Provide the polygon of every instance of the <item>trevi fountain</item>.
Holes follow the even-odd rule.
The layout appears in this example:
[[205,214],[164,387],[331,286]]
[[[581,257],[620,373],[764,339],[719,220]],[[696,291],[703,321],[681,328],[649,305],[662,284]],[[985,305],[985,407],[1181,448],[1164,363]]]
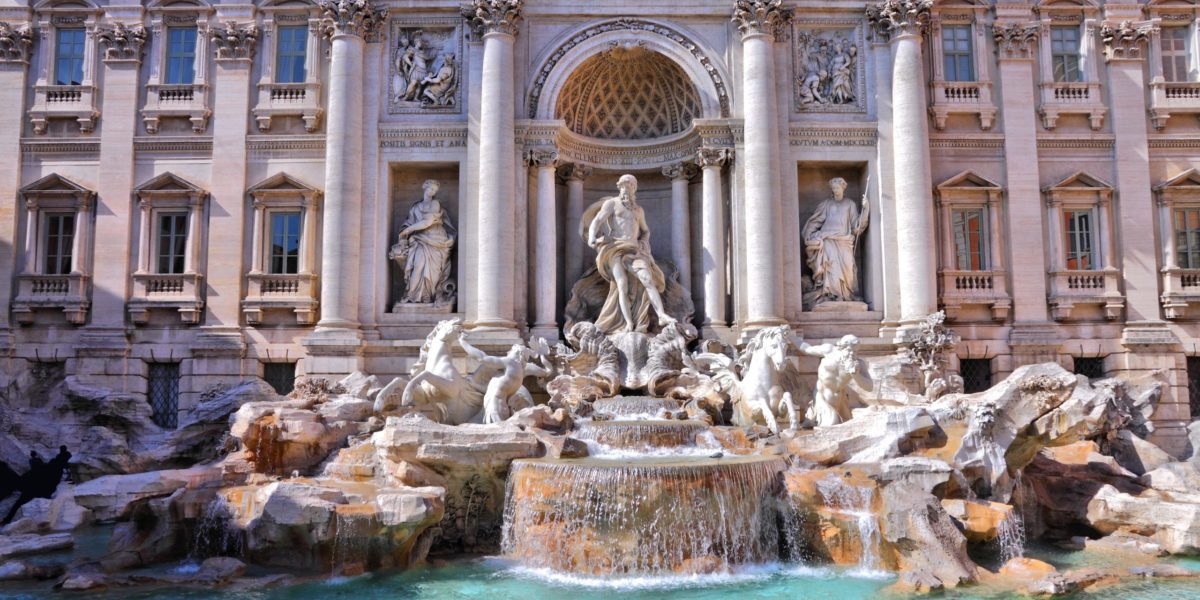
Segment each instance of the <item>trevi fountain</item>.
[[[386,313],[425,336],[401,375],[364,368],[334,378],[312,368],[285,397],[254,375],[207,389],[173,428],[160,428],[146,400],[63,373],[33,370],[3,379],[4,399],[32,398],[4,415],[0,447],[7,458],[61,443],[71,448],[70,477],[45,498],[7,489],[0,509],[12,518],[0,530],[0,598],[183,598],[863,598],[936,594],[953,599],[1081,595],[1088,598],[1189,598],[1200,591],[1200,428],[1189,428],[1191,451],[1169,453],[1152,442],[1158,405],[1171,388],[1159,372],[1088,379],[1052,361],[1023,364],[990,386],[968,393],[951,353],[962,341],[946,311],[907,312],[893,343],[830,327],[813,338],[785,319],[738,316],[736,330],[712,316],[707,287],[693,286],[687,251],[667,259],[651,237],[663,235],[639,192],[640,174],[614,170],[602,195],[589,195],[565,230],[575,264],[561,301],[535,307],[549,319],[518,329],[455,306],[486,303],[496,288],[462,290],[455,260],[503,210],[474,218],[457,204],[459,178],[414,177],[385,253],[399,284]],[[868,315],[879,273],[874,232],[895,215],[880,212],[870,180],[833,169],[803,193],[818,199],[797,225],[795,267],[803,283],[784,286],[778,258],[749,264],[729,277],[751,285],[749,304],[771,307],[773,288],[804,314]],[[386,102],[402,111],[456,110],[461,100],[455,38],[432,22],[427,31],[400,29]],[[796,78],[798,109],[850,110],[861,104],[862,40],[853,33],[796,38],[818,60]],[[756,219],[757,171],[773,164],[746,120],[745,219]],[[889,0],[863,17],[901,31],[933,4],[919,0]],[[743,30],[768,27],[780,1],[737,1],[734,19]],[[476,0],[466,16],[501,32],[500,16],[521,6],[518,0]],[[321,7],[334,22],[368,9],[366,0],[326,0]],[[646,61],[647,47],[614,39],[604,60]],[[323,272],[322,312],[345,309],[338,280]],[[505,263],[480,247],[474,261],[479,283]],[[698,155],[705,172],[730,160],[732,148],[703,148]],[[495,179],[506,169],[490,140],[479,169]],[[901,280],[912,273],[905,252],[933,252],[919,240],[900,243]],[[752,247],[771,235],[770,219],[738,224],[763,229],[738,242]],[[762,51],[750,32],[743,60]],[[483,39],[488,52],[504,42],[494,31]]]

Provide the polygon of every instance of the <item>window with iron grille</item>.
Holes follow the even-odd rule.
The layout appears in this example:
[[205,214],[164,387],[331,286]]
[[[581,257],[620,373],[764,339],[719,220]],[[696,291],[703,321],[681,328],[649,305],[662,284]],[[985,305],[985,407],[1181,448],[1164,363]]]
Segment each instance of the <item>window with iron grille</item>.
[[45,220],[46,228],[43,273],[47,275],[65,275],[70,273],[72,269],[72,255],[75,226],[75,213],[58,213],[46,215]]
[[974,393],[984,391],[991,387],[992,380],[990,359],[960,359],[960,374],[963,379],[964,391],[967,393]]
[[263,363],[263,379],[271,385],[279,395],[288,395],[293,391],[296,377],[295,378],[296,363],[292,362],[278,363]]
[[942,43],[944,74],[945,81],[961,82],[975,81],[973,62],[970,25],[944,25],[942,29]]
[[149,363],[149,369],[147,398],[152,408],[152,420],[161,427],[167,429],[177,428],[179,387],[180,379],[180,363],[174,363]]
[[1105,378],[1104,357],[1074,357],[1074,374],[1083,375],[1092,380]]
[[306,56],[308,28],[305,24],[301,26],[289,26],[279,27],[277,31],[278,39],[276,50],[276,64],[275,83],[303,83],[306,75]]
[[1188,386],[1190,409],[1190,415],[1193,420],[1200,419],[1200,357],[1187,357],[1187,370]]

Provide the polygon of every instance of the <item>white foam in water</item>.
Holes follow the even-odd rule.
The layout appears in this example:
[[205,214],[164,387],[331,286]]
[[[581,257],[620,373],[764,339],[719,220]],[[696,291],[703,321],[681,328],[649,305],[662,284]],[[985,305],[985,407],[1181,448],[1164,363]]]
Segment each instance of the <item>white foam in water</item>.
[[593,576],[565,573],[546,568],[514,566],[504,571],[516,577],[535,580],[556,585],[622,591],[692,588],[742,584],[749,582],[767,579],[778,574],[792,574],[796,572],[779,563],[737,566],[729,572],[707,574],[667,575]]

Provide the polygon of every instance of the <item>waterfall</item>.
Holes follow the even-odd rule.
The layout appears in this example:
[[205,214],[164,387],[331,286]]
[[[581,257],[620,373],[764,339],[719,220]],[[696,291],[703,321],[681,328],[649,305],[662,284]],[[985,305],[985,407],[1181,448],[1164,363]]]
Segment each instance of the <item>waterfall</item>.
[[343,575],[356,575],[364,572],[368,560],[370,536],[368,534],[372,527],[374,519],[368,509],[360,510],[361,505],[339,505],[335,514],[335,527],[333,545],[331,552],[331,563],[334,576]]
[[617,448],[626,449],[649,450],[656,448],[687,446],[694,445],[697,434],[706,430],[706,425],[697,421],[661,420],[648,420],[644,421],[598,421],[581,423],[573,436],[579,439]]
[[881,568],[879,549],[882,542],[882,537],[877,518],[872,509],[872,503],[874,496],[874,489],[849,484],[834,476],[830,476],[818,482],[817,487],[828,508],[854,521],[857,529],[858,540],[861,545],[861,557],[855,571],[864,574],[871,574],[879,572]]
[[999,524],[997,541],[999,545],[1002,560],[1006,562],[1014,558],[1019,558],[1024,556],[1025,535],[1023,519],[1018,511],[1014,508]]
[[214,556],[228,556],[239,557],[243,556],[243,536],[241,531],[229,526],[232,516],[232,511],[222,496],[218,495],[206,505],[204,513],[196,523],[193,541],[188,553],[188,560],[196,562]]

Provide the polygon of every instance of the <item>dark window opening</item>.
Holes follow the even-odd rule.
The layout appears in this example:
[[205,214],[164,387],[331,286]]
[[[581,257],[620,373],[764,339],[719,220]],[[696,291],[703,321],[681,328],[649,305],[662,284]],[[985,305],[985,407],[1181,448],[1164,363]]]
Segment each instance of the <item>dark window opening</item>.
[[178,405],[180,374],[180,363],[149,363],[147,399],[152,409],[152,420],[159,426],[166,429],[173,429],[177,427],[178,417]]
[[263,378],[267,383],[273,387],[278,394],[286,396],[292,392],[294,388],[296,378],[295,374],[296,368],[296,363],[292,362],[287,362],[283,363],[263,363]]
[[1092,380],[1105,378],[1104,357],[1074,357],[1074,374],[1083,375]]
[[1187,357],[1187,370],[1190,413],[1192,419],[1200,419],[1200,357]]
[[990,359],[960,359],[960,374],[963,378],[964,390],[967,393],[974,393],[984,391],[991,387],[992,382],[991,365]]

